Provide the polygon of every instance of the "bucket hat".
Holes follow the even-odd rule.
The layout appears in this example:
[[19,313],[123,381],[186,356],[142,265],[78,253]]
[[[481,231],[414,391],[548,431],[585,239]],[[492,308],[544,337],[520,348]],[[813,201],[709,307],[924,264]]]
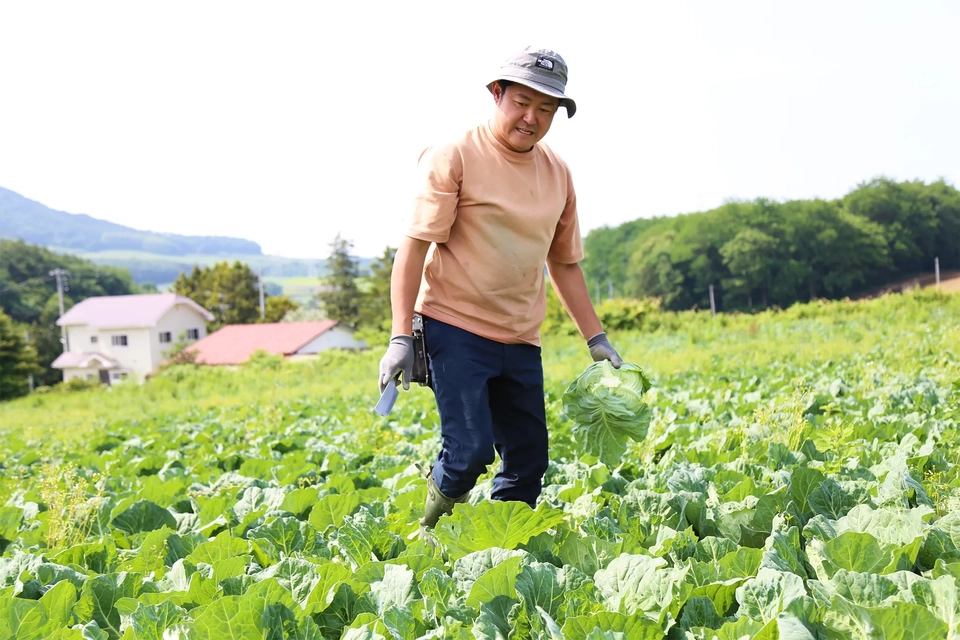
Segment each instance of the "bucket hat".
[[508,57],[502,65],[497,76],[486,85],[492,93],[494,83],[499,80],[506,80],[524,85],[539,92],[558,98],[567,111],[568,118],[573,117],[576,110],[576,102],[565,94],[568,72],[567,64],[559,54],[551,50],[528,46]]

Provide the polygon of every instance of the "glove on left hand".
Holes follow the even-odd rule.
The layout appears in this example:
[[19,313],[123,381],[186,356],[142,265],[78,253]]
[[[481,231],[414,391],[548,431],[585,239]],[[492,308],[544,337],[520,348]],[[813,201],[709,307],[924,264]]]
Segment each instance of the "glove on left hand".
[[605,360],[609,360],[615,368],[619,369],[622,363],[622,359],[607,339],[605,332],[602,332],[589,339],[587,343],[591,356],[596,363]]

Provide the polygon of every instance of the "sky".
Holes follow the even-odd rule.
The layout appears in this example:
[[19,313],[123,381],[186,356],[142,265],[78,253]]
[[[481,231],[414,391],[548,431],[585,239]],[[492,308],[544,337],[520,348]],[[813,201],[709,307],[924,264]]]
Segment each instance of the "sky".
[[545,140],[573,170],[582,231],[644,217],[711,209],[730,199],[839,198],[860,183],[881,175],[895,179],[960,182],[960,2],[582,2],[233,2],[36,2],[0,3],[0,185],[55,209],[90,215],[140,229],[191,235],[225,235],[257,241],[268,255],[322,259],[337,233],[353,242],[355,255],[373,256],[398,243],[410,214],[415,164],[421,150],[490,119],[495,105],[485,87],[509,53],[531,44],[557,50],[569,64],[568,93],[579,107],[571,120],[561,110]]

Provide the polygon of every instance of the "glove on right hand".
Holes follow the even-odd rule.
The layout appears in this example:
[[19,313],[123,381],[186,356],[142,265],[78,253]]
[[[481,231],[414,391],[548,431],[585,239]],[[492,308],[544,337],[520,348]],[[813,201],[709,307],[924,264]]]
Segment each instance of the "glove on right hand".
[[379,381],[379,388],[381,394],[391,379],[401,376],[404,390],[409,390],[414,360],[414,349],[412,336],[406,335],[396,335],[391,338],[388,348],[381,360],[379,370],[380,374]]

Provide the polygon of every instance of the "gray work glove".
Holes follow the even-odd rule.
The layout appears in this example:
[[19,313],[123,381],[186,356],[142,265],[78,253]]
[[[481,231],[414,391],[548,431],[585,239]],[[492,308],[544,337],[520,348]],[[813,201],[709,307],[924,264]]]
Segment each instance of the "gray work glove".
[[619,369],[622,363],[622,359],[607,339],[605,332],[602,332],[589,339],[587,343],[591,356],[596,363],[605,360],[609,360],[615,368]]
[[414,354],[413,337],[408,335],[396,335],[391,338],[388,348],[380,362],[379,373],[379,383],[380,393],[382,393],[390,380],[401,376],[404,390],[409,390],[410,381],[414,360]]

